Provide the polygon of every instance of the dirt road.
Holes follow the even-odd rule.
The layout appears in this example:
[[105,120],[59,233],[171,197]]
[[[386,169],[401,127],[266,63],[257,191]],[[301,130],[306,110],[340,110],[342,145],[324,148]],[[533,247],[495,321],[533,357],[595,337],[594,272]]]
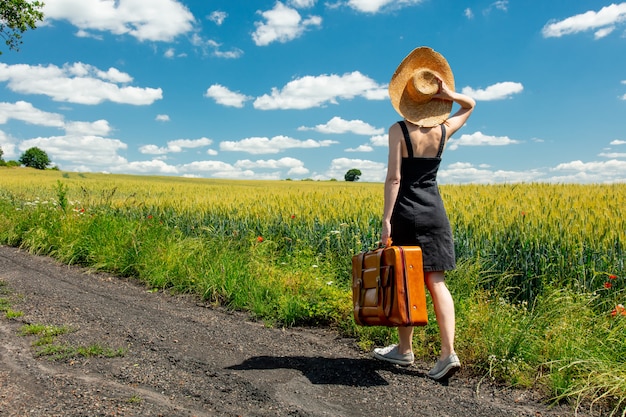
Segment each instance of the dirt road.
[[[503,416],[566,416],[574,414],[570,407],[549,408],[535,400],[533,393],[499,388],[468,378],[462,371],[445,386],[425,377],[430,364],[420,363],[406,369],[382,363],[359,351],[354,342],[326,329],[287,329],[267,328],[248,319],[246,315],[207,307],[192,297],[150,292],[137,283],[107,275],[61,265],[46,257],[34,256],[13,248],[0,247],[0,298],[9,299],[12,309],[23,312],[23,316],[13,319],[0,317],[0,416],[322,416],[345,417],[382,416]],[[35,336],[22,336],[19,329],[25,324],[41,324],[69,328],[70,332],[56,337],[54,344],[73,347],[94,346],[124,350],[124,355],[115,357],[76,357],[56,360],[36,355]]]

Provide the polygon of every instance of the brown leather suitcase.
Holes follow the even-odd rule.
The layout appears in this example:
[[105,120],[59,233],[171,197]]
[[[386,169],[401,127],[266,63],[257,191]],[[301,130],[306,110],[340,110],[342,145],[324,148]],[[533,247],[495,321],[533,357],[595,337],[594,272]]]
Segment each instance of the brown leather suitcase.
[[352,257],[352,284],[354,315],[355,322],[360,325],[369,326],[385,326],[389,327],[404,326],[422,326],[428,324],[421,248],[416,246],[388,246],[371,251],[363,252]]

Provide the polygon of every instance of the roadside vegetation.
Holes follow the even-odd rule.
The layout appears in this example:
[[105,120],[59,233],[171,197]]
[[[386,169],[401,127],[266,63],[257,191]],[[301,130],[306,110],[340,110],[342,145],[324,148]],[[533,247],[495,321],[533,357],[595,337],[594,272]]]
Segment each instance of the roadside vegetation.
[[[382,207],[382,184],[304,181],[235,181],[72,173],[5,167],[0,170],[0,243],[55,257],[60,261],[135,278],[153,289],[195,294],[213,304],[246,311],[269,326],[330,326],[356,339],[363,350],[395,340],[395,332],[387,328],[355,326],[351,313],[351,255],[375,247],[379,238]],[[446,276],[457,305],[457,348],[467,371],[487,380],[538,390],[553,401],[569,401],[576,407],[601,407],[617,415],[626,414],[626,282],[626,217],[622,215],[626,202],[626,185],[509,184],[505,185],[449,185],[440,187],[455,234],[458,268]],[[431,305],[429,324],[415,332],[415,355],[430,361],[438,354],[438,332]]]
[[[21,326],[19,333],[22,336],[37,336],[32,344],[35,351],[36,356],[45,356],[53,360],[81,357],[104,357],[109,358],[121,356],[125,355],[125,349],[114,349],[98,344],[94,344],[87,346],[74,346],[66,344],[60,344],[56,343],[56,337],[74,331],[66,326],[58,326],[28,323]],[[25,314],[21,311],[16,311],[11,308],[11,293],[4,281],[0,280],[0,313],[4,313],[5,319],[18,319]]]
[[80,357],[101,357],[110,358],[125,355],[125,349],[114,349],[98,344],[94,344],[87,346],[75,346],[55,343],[56,337],[70,332],[73,330],[64,326],[57,326],[38,324],[26,324],[21,327],[20,332],[21,336],[26,336],[33,335],[37,337],[33,344],[37,356],[44,356],[48,357],[52,360],[66,359]]
[[11,308],[11,303],[9,297],[9,292],[6,285],[4,281],[0,280],[0,314],[3,314],[5,318],[10,319],[15,319],[20,317],[24,314],[20,311],[16,311]]

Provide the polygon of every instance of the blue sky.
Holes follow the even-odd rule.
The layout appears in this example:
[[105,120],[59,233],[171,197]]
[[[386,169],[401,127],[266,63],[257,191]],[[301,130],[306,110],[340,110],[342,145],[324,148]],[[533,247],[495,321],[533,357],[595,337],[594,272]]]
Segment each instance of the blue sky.
[[595,183],[626,181],[626,4],[599,0],[500,0],[496,1],[418,0],[45,0],[45,23],[25,34],[19,53],[2,48],[0,59],[0,145],[8,161],[34,145],[46,151],[55,165],[66,171],[97,172],[241,179],[341,179],[351,167],[362,170],[362,181],[384,181],[387,157],[387,128],[400,118],[389,103],[386,85],[398,64],[414,47],[429,46],[446,56],[454,72],[456,89],[477,99],[477,107],[468,122],[448,143],[439,174],[440,183],[566,182]]

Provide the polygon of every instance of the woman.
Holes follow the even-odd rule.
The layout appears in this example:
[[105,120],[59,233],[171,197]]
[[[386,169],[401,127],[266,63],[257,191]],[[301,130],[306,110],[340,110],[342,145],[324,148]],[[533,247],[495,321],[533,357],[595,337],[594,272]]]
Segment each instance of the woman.
[[[402,246],[417,245],[423,249],[424,279],[432,298],[441,337],[441,354],[435,366],[427,375],[436,380],[447,379],[461,367],[454,349],[455,321],[454,302],[444,280],[444,271],[455,268],[454,246],[450,226],[436,182],[436,177],[446,140],[463,126],[475,107],[475,102],[472,98],[454,91],[454,78],[445,58],[430,48],[422,47],[414,50],[401,63],[390,82],[389,91],[393,106],[405,119],[389,127],[389,152],[387,173],[384,190],[384,208],[381,240],[386,243],[390,238],[394,245]],[[375,349],[373,353],[375,358],[406,366],[415,362],[412,347],[413,327],[398,327],[399,344]],[[460,105],[460,109],[449,118],[453,101]]]

